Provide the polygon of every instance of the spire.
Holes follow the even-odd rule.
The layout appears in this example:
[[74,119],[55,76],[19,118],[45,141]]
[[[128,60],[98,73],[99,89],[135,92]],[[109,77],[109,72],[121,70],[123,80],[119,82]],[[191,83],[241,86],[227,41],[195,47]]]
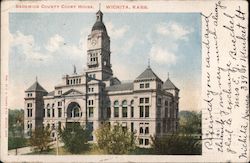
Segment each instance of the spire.
[[103,18],[103,14],[100,9],[100,3],[99,5],[99,9],[97,13],[96,14],[96,22],[102,22]]
[[38,77],[36,75],[36,82],[38,82]]
[[150,68],[150,58],[148,58],[148,68]]
[[169,71],[168,73],[168,80],[169,78]]

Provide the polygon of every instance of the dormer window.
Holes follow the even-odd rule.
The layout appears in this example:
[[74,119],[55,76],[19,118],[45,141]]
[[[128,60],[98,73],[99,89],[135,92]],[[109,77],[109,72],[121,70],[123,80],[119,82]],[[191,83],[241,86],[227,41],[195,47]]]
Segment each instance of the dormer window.
[[149,88],[150,86],[149,82],[148,84],[147,82],[145,85],[145,88]]
[[140,88],[144,88],[144,84],[140,84]]

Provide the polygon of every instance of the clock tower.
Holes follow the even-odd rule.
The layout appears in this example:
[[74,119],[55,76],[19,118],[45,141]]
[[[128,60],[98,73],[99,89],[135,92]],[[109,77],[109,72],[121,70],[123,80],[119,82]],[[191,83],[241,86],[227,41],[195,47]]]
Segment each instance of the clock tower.
[[91,32],[92,33],[88,35],[87,46],[88,50],[87,51],[87,71],[89,75],[97,79],[101,80],[105,80],[113,76],[113,73],[111,68],[110,57],[111,52],[110,51],[110,37],[109,37],[105,26],[103,22],[103,13],[99,10],[96,14],[96,21],[92,28]]

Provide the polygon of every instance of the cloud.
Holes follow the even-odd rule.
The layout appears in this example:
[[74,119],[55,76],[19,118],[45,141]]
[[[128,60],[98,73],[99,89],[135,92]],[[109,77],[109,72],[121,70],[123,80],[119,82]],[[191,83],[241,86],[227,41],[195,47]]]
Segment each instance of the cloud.
[[194,31],[193,28],[189,28],[181,25],[176,22],[170,22],[168,23],[161,23],[157,25],[156,26],[156,31],[157,33],[162,35],[171,37],[175,39],[176,40],[183,40],[187,41],[188,39],[188,35]]
[[129,26],[125,25],[121,27],[115,27],[112,22],[107,22],[106,25],[108,33],[112,39],[117,39],[122,38],[129,29]]
[[162,47],[158,45],[153,45],[151,48],[150,52],[149,53],[150,58],[154,61],[155,61],[160,64],[175,64],[177,59],[176,55],[173,53],[169,51],[167,47]]
[[64,43],[64,38],[61,36],[57,34],[55,34],[55,35],[51,37],[48,41],[47,45],[44,47],[50,52],[54,52],[60,48]]
[[19,31],[15,32],[17,33],[11,34],[10,35],[10,44],[11,48],[17,48],[17,50],[23,54],[24,54],[26,59],[41,60],[46,59],[50,56],[48,56],[40,52],[40,47],[36,45],[34,38],[32,35],[25,35]]

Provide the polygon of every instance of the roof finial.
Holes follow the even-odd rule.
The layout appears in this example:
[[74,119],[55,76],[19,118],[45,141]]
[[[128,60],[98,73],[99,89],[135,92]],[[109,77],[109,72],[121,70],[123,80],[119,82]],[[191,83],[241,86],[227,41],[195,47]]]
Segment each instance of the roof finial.
[[150,68],[150,58],[148,58],[148,68]]
[[169,78],[169,71],[168,73],[168,80]]
[[76,66],[74,65],[73,64],[74,74],[76,74]]
[[101,3],[99,3],[99,10],[101,10]]
[[38,77],[36,75],[36,82],[38,82]]

